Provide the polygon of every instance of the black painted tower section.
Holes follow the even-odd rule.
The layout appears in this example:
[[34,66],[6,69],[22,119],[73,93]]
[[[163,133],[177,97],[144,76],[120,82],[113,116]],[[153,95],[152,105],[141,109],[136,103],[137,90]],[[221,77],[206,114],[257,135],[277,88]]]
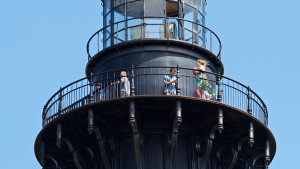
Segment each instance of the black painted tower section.
[[[82,169],[242,169],[256,169],[267,168],[274,157],[276,149],[275,139],[268,127],[268,109],[262,100],[251,88],[224,76],[224,69],[221,59],[221,41],[214,32],[205,26],[205,12],[206,0],[103,0],[103,23],[104,27],[95,33],[88,42],[87,50],[88,54],[88,62],[86,68],[86,78],[78,80],[62,88],[49,99],[43,110],[42,120],[43,128],[37,137],[35,144],[35,152],[37,159],[43,168]],[[206,74],[211,87],[216,91],[215,100],[210,100],[199,98],[195,95],[196,79],[192,72],[198,58],[207,61]],[[175,67],[178,81],[176,87],[177,95],[163,95],[163,83],[162,78],[167,75],[171,67]],[[121,72],[126,71],[130,86],[130,92],[128,96],[122,97]],[[96,87],[97,83],[101,83],[103,91],[100,98]]]

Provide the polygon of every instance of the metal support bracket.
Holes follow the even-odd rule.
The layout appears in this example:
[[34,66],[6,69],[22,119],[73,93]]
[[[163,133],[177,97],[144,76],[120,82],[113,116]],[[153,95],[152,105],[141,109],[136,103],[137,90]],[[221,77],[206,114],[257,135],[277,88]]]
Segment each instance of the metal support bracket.
[[228,166],[228,169],[232,169],[234,166],[236,162],[238,155],[238,151],[234,148],[232,148],[231,161],[230,160],[227,166]]
[[210,134],[208,138],[207,139],[206,149],[204,157],[202,162],[201,167],[200,169],[206,169],[207,162],[208,162],[212,147],[213,140],[215,139],[215,134],[218,126],[217,124],[213,126],[210,132]]
[[66,144],[69,149],[70,152],[72,153],[73,159],[77,168],[79,169],[83,169],[81,164],[80,164],[77,152],[75,151],[71,142],[71,141],[66,138],[63,138],[62,141]]
[[[56,159],[55,158],[51,156],[47,156],[47,160],[48,159],[54,163],[56,168],[60,168],[58,163]],[[43,169],[45,168],[43,165]]]
[[106,151],[105,150],[104,138],[103,138],[101,133],[98,127],[96,126],[94,126],[94,132],[96,136],[97,141],[99,146],[100,152],[102,158],[103,164],[104,162],[105,169],[111,169],[107,155]]
[[257,153],[252,157],[250,167],[255,168],[255,164],[257,161],[258,160],[262,158],[264,158],[265,154],[264,156],[264,153]]
[[233,149],[232,155],[232,159],[230,163],[228,165],[228,169],[232,169],[234,166],[236,162],[238,155],[238,153],[242,151],[242,147],[245,142],[247,142],[247,139],[249,138],[245,137],[244,138],[240,140],[236,149]]
[[46,146],[44,141],[42,141],[41,144],[41,151],[40,149],[41,155],[41,161],[40,159],[42,166],[43,168],[46,163],[47,156],[46,153]]

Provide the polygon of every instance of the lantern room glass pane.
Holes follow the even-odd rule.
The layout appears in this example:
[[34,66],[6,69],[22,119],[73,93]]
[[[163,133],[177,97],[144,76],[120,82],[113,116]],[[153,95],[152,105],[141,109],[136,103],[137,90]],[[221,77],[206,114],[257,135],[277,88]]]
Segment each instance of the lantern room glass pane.
[[202,0],[198,0],[198,10],[201,14],[202,12]]
[[197,8],[197,1],[199,0],[184,0],[184,3],[189,5],[195,8]]
[[147,17],[151,16],[149,17],[164,17],[165,15],[164,8],[165,10],[165,5],[164,0],[145,0],[145,16]]
[[111,9],[111,0],[104,0],[104,8],[103,6],[104,15],[106,15]]
[[194,8],[188,5],[185,5],[184,8],[184,12],[185,14],[184,19],[187,21],[184,21],[184,35],[185,41],[194,42],[192,43],[197,43],[198,41],[197,28],[198,30],[197,24],[193,23],[194,22],[198,23],[197,22],[196,20],[197,18],[197,10]]
[[124,1],[126,0],[113,0],[114,6],[115,7],[120,5],[126,2]]
[[149,19],[145,19],[144,23],[145,27],[145,38],[164,38],[165,36],[165,19],[156,18],[152,19],[153,18]]
[[185,13],[184,18],[186,20],[188,20],[193,22],[197,22],[196,17],[197,19],[197,10],[194,8],[188,5],[184,5],[184,15]]
[[103,35],[103,40],[104,48],[109,47],[110,45],[110,40],[111,42],[110,38],[111,32],[111,27],[107,27],[105,26],[109,26],[111,23],[111,13],[108,13],[104,18],[104,27],[106,27],[104,30]]
[[[118,43],[120,43],[120,40],[125,40],[125,22],[121,22],[125,20],[125,4],[122,5],[114,8],[113,12],[114,18],[114,44],[116,44],[118,39]],[[116,22],[120,22],[120,23],[118,23]]]
[[125,20],[125,5],[121,5],[121,6],[114,8],[113,12],[114,18],[114,23],[115,23]]
[[144,15],[144,1],[132,1],[134,2],[130,2],[126,4],[128,6],[126,6],[127,8],[127,12],[126,10],[128,18],[130,18],[143,17]]

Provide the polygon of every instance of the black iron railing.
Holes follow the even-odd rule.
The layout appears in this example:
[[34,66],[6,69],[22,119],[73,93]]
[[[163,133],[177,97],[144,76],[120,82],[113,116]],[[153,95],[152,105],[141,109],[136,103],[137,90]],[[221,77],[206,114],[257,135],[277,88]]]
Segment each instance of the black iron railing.
[[[87,44],[88,61],[97,53],[108,47],[122,43],[127,41],[141,39],[139,40],[148,39],[162,39],[182,41],[188,42],[206,49],[221,60],[221,51],[222,47],[221,42],[219,38],[213,31],[206,27],[198,23],[183,19],[179,18],[165,17],[144,17],[140,18],[133,18],[125,20],[120,21],[104,27],[92,35]],[[209,34],[209,38],[207,38],[207,31]]]
[[[164,95],[164,87],[163,80],[164,76],[168,75],[170,67],[129,67],[131,68],[113,70],[89,76],[76,81],[62,88],[53,95],[48,101],[44,107],[42,118],[43,118],[43,126],[44,126],[60,115],[72,110],[94,102],[103,101],[121,97],[124,96],[145,95]],[[205,72],[207,77],[207,81],[208,85],[205,99],[212,101],[221,102],[225,104],[241,110],[247,112],[267,125],[268,123],[268,114],[266,106],[260,97],[249,87],[242,84],[236,81],[221,75],[209,72]],[[197,79],[194,74],[193,69],[177,67],[176,66],[177,71],[176,75],[177,80],[176,91],[176,95],[193,97],[197,97],[195,90],[197,86]],[[121,71],[125,71],[126,75],[127,83],[129,83],[129,91],[124,95],[124,83],[125,77],[121,77]],[[97,87],[100,83],[101,87]]]

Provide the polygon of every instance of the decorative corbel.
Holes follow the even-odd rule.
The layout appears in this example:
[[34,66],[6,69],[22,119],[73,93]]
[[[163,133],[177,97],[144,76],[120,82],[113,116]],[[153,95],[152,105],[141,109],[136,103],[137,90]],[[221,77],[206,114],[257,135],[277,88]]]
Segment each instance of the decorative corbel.
[[206,149],[204,157],[202,162],[201,167],[200,169],[206,169],[207,162],[208,162],[212,147],[213,140],[215,139],[215,134],[218,126],[216,125],[214,125],[211,130],[210,133],[209,137],[207,139]]
[[97,141],[99,146],[100,152],[102,158],[103,164],[104,162],[105,169],[109,169],[111,168],[109,162],[105,148],[104,139],[102,136],[102,135],[98,127],[96,126],[94,126],[94,132],[96,136]]

